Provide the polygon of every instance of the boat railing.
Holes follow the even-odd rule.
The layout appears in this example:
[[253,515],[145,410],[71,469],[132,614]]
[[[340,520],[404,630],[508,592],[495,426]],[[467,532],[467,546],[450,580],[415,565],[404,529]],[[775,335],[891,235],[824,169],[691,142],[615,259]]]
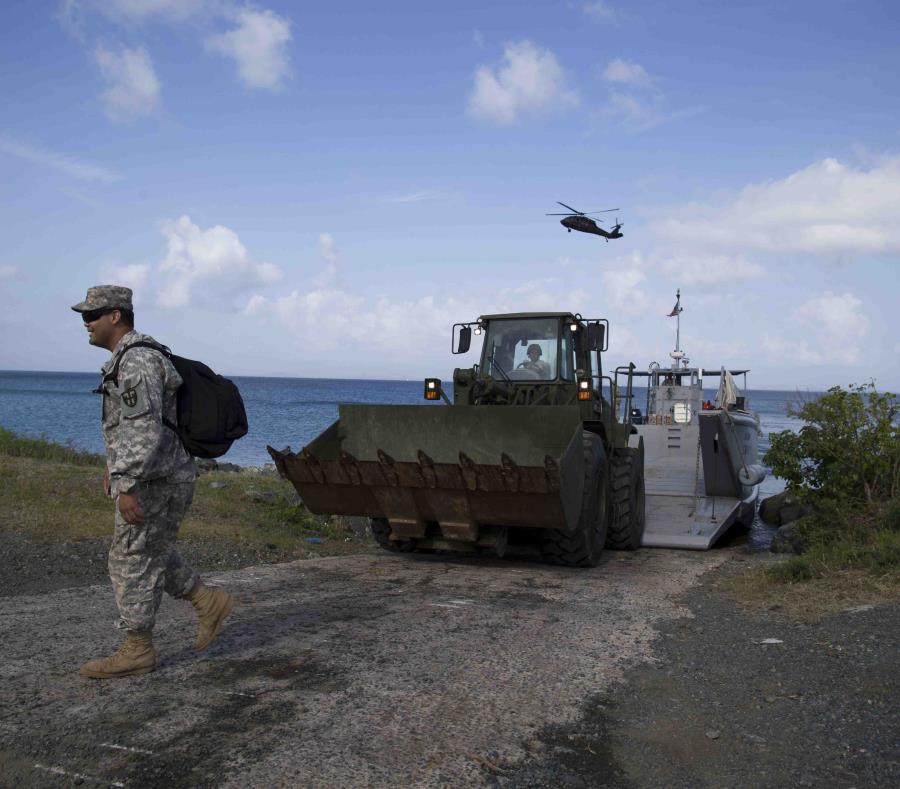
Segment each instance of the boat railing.
[[[616,393],[616,398],[613,402],[613,406],[614,412],[623,424],[632,424],[633,379],[633,373],[635,369],[635,365],[631,363],[628,365],[620,366],[615,369],[615,379],[612,383],[612,391]],[[627,382],[625,396],[620,398],[618,394],[619,390],[618,382],[620,373],[626,377]],[[620,402],[622,407],[620,412]]]

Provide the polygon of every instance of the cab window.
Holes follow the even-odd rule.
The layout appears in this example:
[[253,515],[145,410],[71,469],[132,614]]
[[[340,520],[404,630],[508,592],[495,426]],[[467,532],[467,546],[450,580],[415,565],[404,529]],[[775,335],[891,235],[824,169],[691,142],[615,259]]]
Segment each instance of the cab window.
[[568,325],[565,325],[561,336],[560,371],[560,377],[565,380],[572,381],[575,377],[574,372],[575,368],[574,363],[574,349],[573,332],[568,330]]
[[490,375],[501,378],[507,377],[511,380],[554,380],[557,376],[558,319],[521,319],[495,320],[490,324],[484,345],[482,367]]

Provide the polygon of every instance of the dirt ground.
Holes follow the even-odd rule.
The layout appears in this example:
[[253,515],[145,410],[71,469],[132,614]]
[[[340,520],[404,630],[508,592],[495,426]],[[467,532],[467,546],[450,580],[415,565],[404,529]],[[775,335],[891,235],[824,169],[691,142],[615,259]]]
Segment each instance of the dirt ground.
[[711,587],[716,577],[746,563],[736,548],[703,553],[652,550],[610,554],[593,571],[552,568],[532,561],[379,554],[315,559],[217,573],[213,578],[241,599],[228,628],[207,654],[193,652],[194,620],[188,604],[165,600],[155,638],[162,662],[153,674],[109,683],[78,678],[78,665],[116,646],[115,609],[107,582],[11,594],[0,600],[0,772],[4,785],[31,786],[451,786],[556,787],[886,786],[898,784],[897,653],[900,611],[896,604],[837,615],[816,626],[745,614]]

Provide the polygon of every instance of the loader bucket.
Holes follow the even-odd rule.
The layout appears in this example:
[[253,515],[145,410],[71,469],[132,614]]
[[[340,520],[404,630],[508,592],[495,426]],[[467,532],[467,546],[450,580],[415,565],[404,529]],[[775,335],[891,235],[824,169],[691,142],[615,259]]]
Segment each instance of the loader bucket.
[[339,419],[299,453],[268,449],[281,475],[291,481],[310,511],[319,514],[365,516],[389,519],[394,534],[406,538],[424,538],[429,527],[437,526],[445,540],[476,541],[482,526],[572,529],[579,518],[584,483],[581,415],[577,406],[464,407],[403,405],[348,405],[339,406]]

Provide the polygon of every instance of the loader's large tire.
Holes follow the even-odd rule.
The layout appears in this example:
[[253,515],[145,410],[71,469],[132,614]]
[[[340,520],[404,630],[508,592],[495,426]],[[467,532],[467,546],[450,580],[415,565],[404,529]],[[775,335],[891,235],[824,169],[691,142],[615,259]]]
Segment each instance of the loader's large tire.
[[642,451],[634,448],[622,448],[614,452],[611,464],[611,516],[605,547],[617,550],[636,550],[640,547],[645,527],[645,494],[643,472]]
[[546,529],[542,532],[541,555],[548,563],[568,566],[591,567],[598,565],[606,538],[609,507],[609,481],[605,450],[600,436],[584,430],[583,435],[584,467],[584,482],[580,517],[573,531]]
[[391,532],[391,528],[388,520],[384,518],[369,518],[370,526],[374,538],[380,547],[393,552],[412,552],[415,548],[415,540],[408,540],[392,541],[390,538]]

